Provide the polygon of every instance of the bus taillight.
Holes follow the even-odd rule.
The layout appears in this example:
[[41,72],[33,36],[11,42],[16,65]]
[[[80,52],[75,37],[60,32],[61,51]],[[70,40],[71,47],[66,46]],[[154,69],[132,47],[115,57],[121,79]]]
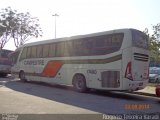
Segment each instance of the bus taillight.
[[132,69],[131,71],[132,65],[130,61],[127,65],[125,73],[125,78],[127,78],[131,80],[133,80],[132,73]]

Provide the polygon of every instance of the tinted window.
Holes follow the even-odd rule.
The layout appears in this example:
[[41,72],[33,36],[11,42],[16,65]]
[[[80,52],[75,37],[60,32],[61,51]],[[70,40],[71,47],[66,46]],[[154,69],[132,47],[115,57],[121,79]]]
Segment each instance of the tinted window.
[[65,46],[64,42],[58,42],[60,43],[56,43],[56,56],[61,57],[63,57],[64,56]]
[[[99,55],[103,55],[118,51],[120,48],[121,47],[124,35],[123,33],[115,33],[117,34],[104,35],[91,37],[83,38],[75,40],[65,42],[65,46],[63,45],[59,45],[58,43],[58,52],[63,51],[64,56],[84,56]],[[60,49],[63,48],[63,50]]]
[[21,57],[20,55],[20,60],[22,60],[26,58],[27,52],[27,48],[25,47],[22,52]]
[[94,55],[103,55],[115,52],[119,50],[122,44],[123,39],[124,35],[123,33],[116,33],[118,34],[105,35],[101,36],[97,36],[93,38],[93,42],[92,53]]
[[31,56],[31,47],[27,47],[27,53],[26,58],[30,58]]
[[148,49],[148,36],[144,33],[140,31],[136,30],[132,30],[132,43],[134,47],[145,48],[143,49]]
[[152,74],[159,74],[160,76],[160,69],[154,69],[156,70],[153,69],[149,71],[151,75]]
[[88,38],[81,38],[83,39],[75,40],[73,43],[73,47],[74,51],[73,55],[76,56],[84,56],[93,55],[91,54],[92,46],[92,42],[90,40],[92,39]]
[[42,57],[43,53],[43,46],[42,45],[38,45],[37,48],[37,57],[40,58]]
[[32,46],[31,49],[31,58],[36,58],[37,57],[36,54],[36,49],[37,47],[36,46]]
[[23,50],[24,54],[22,54],[22,58],[23,60],[26,56],[24,55],[27,55],[27,58],[30,57],[35,58],[35,57],[39,58],[44,57],[55,57],[79,56],[90,56],[99,55],[103,55],[115,52],[119,50],[122,44],[123,39],[124,35],[123,33],[117,33],[115,34],[105,35],[90,37],[83,38],[69,41],[53,43],[44,45],[39,45],[27,48],[27,54],[26,53],[26,49]]
[[68,41],[66,42],[65,43],[65,47],[64,56],[74,56],[73,42],[74,41]]
[[51,43],[53,44],[50,44],[49,51],[49,57],[54,57],[55,55],[56,48],[55,44]]
[[50,48],[49,44],[47,45],[48,44],[44,45],[43,46],[43,57],[49,57],[49,46]]
[[12,64],[16,64],[20,51],[19,50],[11,54],[11,58]]
[[12,52],[13,51],[7,50],[2,50],[4,49],[0,50],[0,57],[7,58],[8,58],[8,54]]

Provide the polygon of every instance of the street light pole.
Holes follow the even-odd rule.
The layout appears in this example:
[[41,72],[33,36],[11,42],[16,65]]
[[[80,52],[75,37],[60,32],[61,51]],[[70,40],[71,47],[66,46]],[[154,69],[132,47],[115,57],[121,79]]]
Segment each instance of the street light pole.
[[51,15],[55,17],[55,39],[56,37],[56,17],[60,15],[57,14],[53,14],[55,15]]

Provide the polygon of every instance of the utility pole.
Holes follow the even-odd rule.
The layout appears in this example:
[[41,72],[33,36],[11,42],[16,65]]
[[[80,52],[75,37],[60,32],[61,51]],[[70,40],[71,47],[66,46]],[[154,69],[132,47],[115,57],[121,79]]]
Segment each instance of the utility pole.
[[57,14],[53,14],[55,15],[51,15],[55,17],[55,40],[56,38],[56,17],[60,16]]

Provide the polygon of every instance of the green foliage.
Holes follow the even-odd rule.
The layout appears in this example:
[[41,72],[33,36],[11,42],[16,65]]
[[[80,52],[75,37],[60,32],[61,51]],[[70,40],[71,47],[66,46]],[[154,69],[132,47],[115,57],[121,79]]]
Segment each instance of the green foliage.
[[[13,18],[11,18],[13,14],[13,13],[9,11],[7,11],[11,8],[6,9],[8,8],[4,9],[3,8],[1,13],[0,11],[0,48],[2,49],[7,42],[8,42],[11,37],[11,36],[10,23],[9,25],[8,21]],[[8,12],[8,15],[3,13]]]
[[17,11],[16,10],[12,10],[9,6],[8,8],[2,9],[1,8],[0,17],[0,47],[3,48],[6,43],[11,39],[9,38],[13,38],[15,46],[18,47],[21,45],[22,45],[27,41],[34,37],[38,38],[36,37],[42,36],[42,31],[39,24],[38,25],[39,19],[35,17],[31,17],[30,13],[29,12],[25,13],[17,13]]
[[149,36],[149,43],[150,57],[150,61],[152,62],[156,62],[160,63],[160,23],[157,24],[152,26],[153,32],[154,33],[150,35],[148,32],[148,31],[147,27],[144,32],[145,33]]

